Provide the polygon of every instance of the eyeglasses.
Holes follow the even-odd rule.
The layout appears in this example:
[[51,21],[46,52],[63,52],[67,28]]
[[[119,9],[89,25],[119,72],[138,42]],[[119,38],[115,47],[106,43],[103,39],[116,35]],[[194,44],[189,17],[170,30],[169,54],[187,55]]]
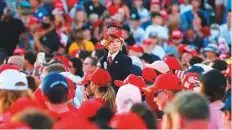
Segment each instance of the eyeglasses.
[[171,39],[175,40],[179,40],[181,38],[174,37]]
[[160,90],[154,93],[154,97],[157,97],[159,93],[164,92],[164,90]]

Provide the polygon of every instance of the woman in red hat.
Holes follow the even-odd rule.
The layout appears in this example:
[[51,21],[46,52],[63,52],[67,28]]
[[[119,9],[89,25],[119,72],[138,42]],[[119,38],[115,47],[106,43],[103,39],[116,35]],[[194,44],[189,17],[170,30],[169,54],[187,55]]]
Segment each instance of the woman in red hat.
[[109,108],[113,111],[115,110],[115,93],[112,87],[111,86],[111,77],[108,71],[107,71],[103,69],[99,68],[95,70],[92,75],[91,78],[90,88],[92,92],[94,95],[94,100],[98,101],[99,102],[103,105]]
[[124,42],[122,31],[119,29],[114,27],[110,27],[104,34],[104,38],[101,43],[107,50],[108,48],[108,54],[107,54],[100,60],[101,66],[101,68],[106,69],[110,74],[112,78],[112,84],[115,91],[117,92],[118,88],[113,84],[114,80],[123,80],[130,74],[130,70],[132,66],[132,62],[131,58],[121,52],[122,46]]

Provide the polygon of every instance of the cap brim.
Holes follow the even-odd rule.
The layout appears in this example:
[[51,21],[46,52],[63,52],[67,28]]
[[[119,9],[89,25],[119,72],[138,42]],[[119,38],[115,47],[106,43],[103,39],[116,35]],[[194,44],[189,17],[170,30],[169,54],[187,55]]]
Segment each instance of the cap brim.
[[80,85],[81,86],[89,84],[89,81],[85,80],[82,81],[77,83],[77,85]]
[[126,84],[123,83],[125,82],[120,80],[119,80],[115,80],[114,82],[115,86],[120,87]]

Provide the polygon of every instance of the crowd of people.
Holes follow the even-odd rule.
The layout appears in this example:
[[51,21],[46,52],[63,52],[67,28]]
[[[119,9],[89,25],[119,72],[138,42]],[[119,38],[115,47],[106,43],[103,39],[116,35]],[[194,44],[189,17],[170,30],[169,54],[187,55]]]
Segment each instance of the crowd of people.
[[231,65],[232,61],[231,52],[231,39],[232,21],[231,0],[16,0],[0,0],[0,114],[0,129],[7,129],[231,129]]

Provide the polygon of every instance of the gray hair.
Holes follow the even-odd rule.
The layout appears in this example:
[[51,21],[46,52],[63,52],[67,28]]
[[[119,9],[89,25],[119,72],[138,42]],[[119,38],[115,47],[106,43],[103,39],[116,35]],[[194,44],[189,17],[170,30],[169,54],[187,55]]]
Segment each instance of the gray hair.
[[176,112],[184,118],[190,120],[205,120],[209,119],[209,102],[206,97],[205,97],[202,95],[201,94],[188,91],[182,91],[178,93],[177,94],[174,98],[170,104],[169,103],[165,109],[165,112],[169,113]]
[[59,73],[64,72],[66,72],[65,68],[61,65],[63,64],[55,63],[51,65],[50,65],[46,67],[45,66],[45,71],[48,73],[55,72]]

